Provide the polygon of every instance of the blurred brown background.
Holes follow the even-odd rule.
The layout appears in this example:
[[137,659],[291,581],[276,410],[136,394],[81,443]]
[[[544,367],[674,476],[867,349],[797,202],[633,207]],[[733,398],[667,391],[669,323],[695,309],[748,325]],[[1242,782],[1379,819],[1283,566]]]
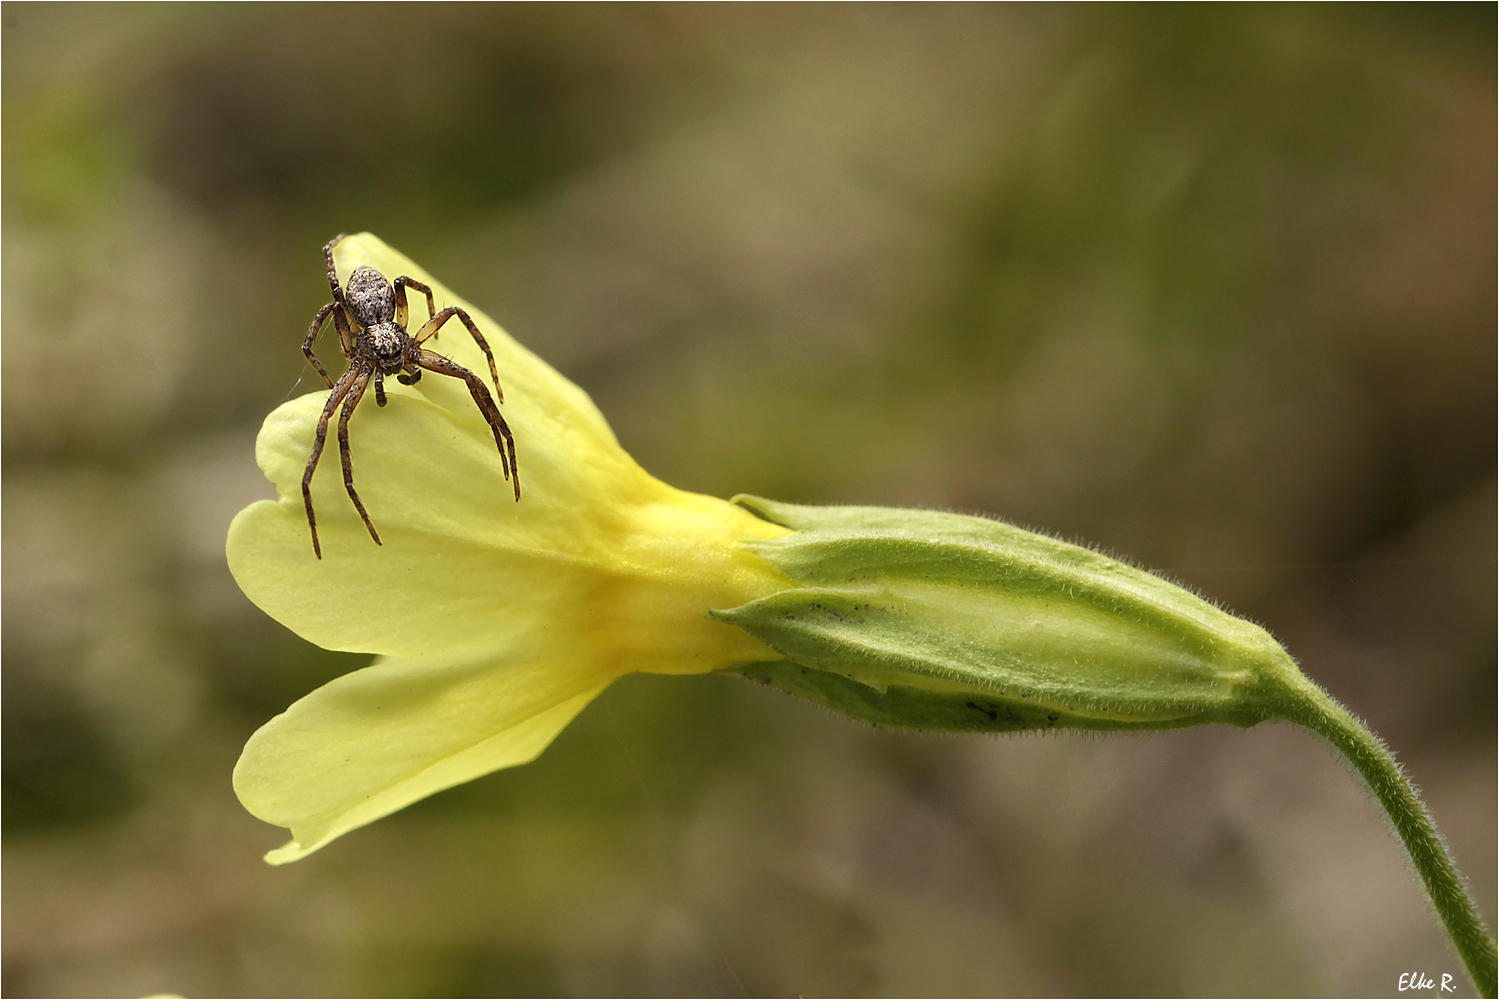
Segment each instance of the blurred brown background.
[[234,511],[271,491],[252,462],[258,422],[282,400],[320,387],[297,347],[326,290],[318,250],[337,231],[370,229],[409,254],[592,393],[641,464],[678,487],[803,501],[932,505],[997,514],[1128,554],[1269,625],[1317,679],[1388,739],[1423,789],[1491,921],[1495,913],[1495,6],[981,6],[3,5],[3,16],[4,281],[4,993],[14,996],[265,995],[1395,995],[1401,971],[1464,976],[1378,813],[1326,747],[1290,727],[1211,728],[1136,739],[927,737],[874,731],[732,678],[627,678],[586,711],[538,762],[440,795],[282,870],[258,860],[284,837],[239,808],[228,775],[245,737],[301,694],[364,660],[310,647],[249,605],[225,571],[222,539]]

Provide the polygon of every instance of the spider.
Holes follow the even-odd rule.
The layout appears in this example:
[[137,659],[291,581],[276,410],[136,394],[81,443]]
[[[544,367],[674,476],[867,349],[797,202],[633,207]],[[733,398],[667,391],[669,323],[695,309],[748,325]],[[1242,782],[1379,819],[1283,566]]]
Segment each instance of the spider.
[[[392,283],[376,268],[366,265],[356,268],[349,277],[347,291],[341,288],[335,269],[332,250],[347,234],[338,235],[323,248],[333,301],[319,308],[301,349],[331,391],[321,414],[301,485],[315,554],[322,559],[310,489],[311,480],[326,442],[329,420],[342,402],[338,433],[345,487],[376,545],[382,542],[354,487],[348,436],[348,421],[372,380],[378,406],[388,404],[382,380],[389,374],[406,386],[420,381],[423,369],[464,380],[474,401],[495,435],[505,477],[512,482],[516,501],[521,497],[513,437],[495,402],[504,400],[491,349],[467,312],[453,305],[436,312],[431,287],[403,274]],[[480,377],[458,363],[421,346],[454,316],[461,320],[487,357],[496,392],[493,398]],[[351,364],[335,384],[313,353],[313,344],[330,314],[338,331],[340,349]],[[413,337],[406,332],[409,314],[406,296],[407,287],[423,292],[430,318]]]

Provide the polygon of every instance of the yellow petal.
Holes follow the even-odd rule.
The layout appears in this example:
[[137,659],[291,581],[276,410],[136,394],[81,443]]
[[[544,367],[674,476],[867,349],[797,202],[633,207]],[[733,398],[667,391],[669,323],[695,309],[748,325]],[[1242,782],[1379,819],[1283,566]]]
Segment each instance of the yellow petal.
[[[536,616],[568,613],[630,627],[630,612],[610,607],[623,600],[639,608],[638,585],[653,586],[658,611],[664,613],[672,591],[685,591],[678,627],[739,631],[702,620],[707,609],[785,581],[758,558],[737,549],[738,538],[771,537],[786,532],[722,500],[676,491],[646,476],[624,497],[603,476],[589,488],[562,492],[554,479],[537,475],[517,503],[504,483],[493,439],[469,431],[452,412],[421,397],[394,399],[385,410],[362,406],[349,425],[356,483],[383,541],[376,547],[344,492],[337,464],[313,480],[325,558],[315,559],[299,487],[321,398],[320,394],[286,403],[267,419],[257,450],[262,467],[283,495],[281,501],[263,501],[241,511],[231,526],[227,548],[230,567],[243,591],[266,612],[304,637],[327,648],[402,656],[475,647]],[[635,621],[652,631],[666,624],[652,613]]]
[[234,788],[246,808],[263,820],[292,830],[293,841],[265,856],[273,865],[300,859],[339,836],[441,790],[493,771],[533,760],[602,688],[592,664],[578,661],[575,649],[570,663],[534,637],[513,649],[472,658],[434,657],[384,660],[331,682],[296,703],[257,732],[248,743],[234,773]]

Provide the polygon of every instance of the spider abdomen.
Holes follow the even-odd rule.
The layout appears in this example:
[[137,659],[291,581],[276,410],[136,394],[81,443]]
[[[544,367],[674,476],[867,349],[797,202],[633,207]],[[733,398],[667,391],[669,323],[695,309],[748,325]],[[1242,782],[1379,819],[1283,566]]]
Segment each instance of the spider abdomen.
[[388,280],[374,267],[364,265],[355,269],[349,277],[345,294],[349,311],[358,324],[365,327],[373,327],[379,324],[389,323],[395,316],[395,300],[394,291]]

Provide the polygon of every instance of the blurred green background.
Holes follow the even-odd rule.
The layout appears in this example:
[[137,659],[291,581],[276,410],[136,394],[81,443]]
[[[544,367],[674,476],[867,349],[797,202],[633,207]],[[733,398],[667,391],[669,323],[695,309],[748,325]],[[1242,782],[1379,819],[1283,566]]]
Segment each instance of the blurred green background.
[[1152,738],[947,738],[875,731],[730,677],[629,677],[596,702],[536,763],[441,794],[283,870],[258,860],[285,836],[242,812],[228,778],[246,736],[301,694],[365,661],[305,644],[248,603],[224,568],[224,530],[238,508],[271,492],[252,461],[258,422],[283,400],[321,387],[297,347],[326,290],[318,250],[337,231],[373,230],[481,307],[592,394],[641,464],[675,486],[796,501],[927,505],[992,513],[1128,554],[1268,625],[1318,679],[1390,742],[1424,791],[1491,921],[1495,912],[1495,5],[961,6],[98,5],[3,4],[4,994],[13,996],[266,995],[1395,995],[1401,971],[1464,976],[1378,813],[1325,746],[1286,726],[1193,729]]

